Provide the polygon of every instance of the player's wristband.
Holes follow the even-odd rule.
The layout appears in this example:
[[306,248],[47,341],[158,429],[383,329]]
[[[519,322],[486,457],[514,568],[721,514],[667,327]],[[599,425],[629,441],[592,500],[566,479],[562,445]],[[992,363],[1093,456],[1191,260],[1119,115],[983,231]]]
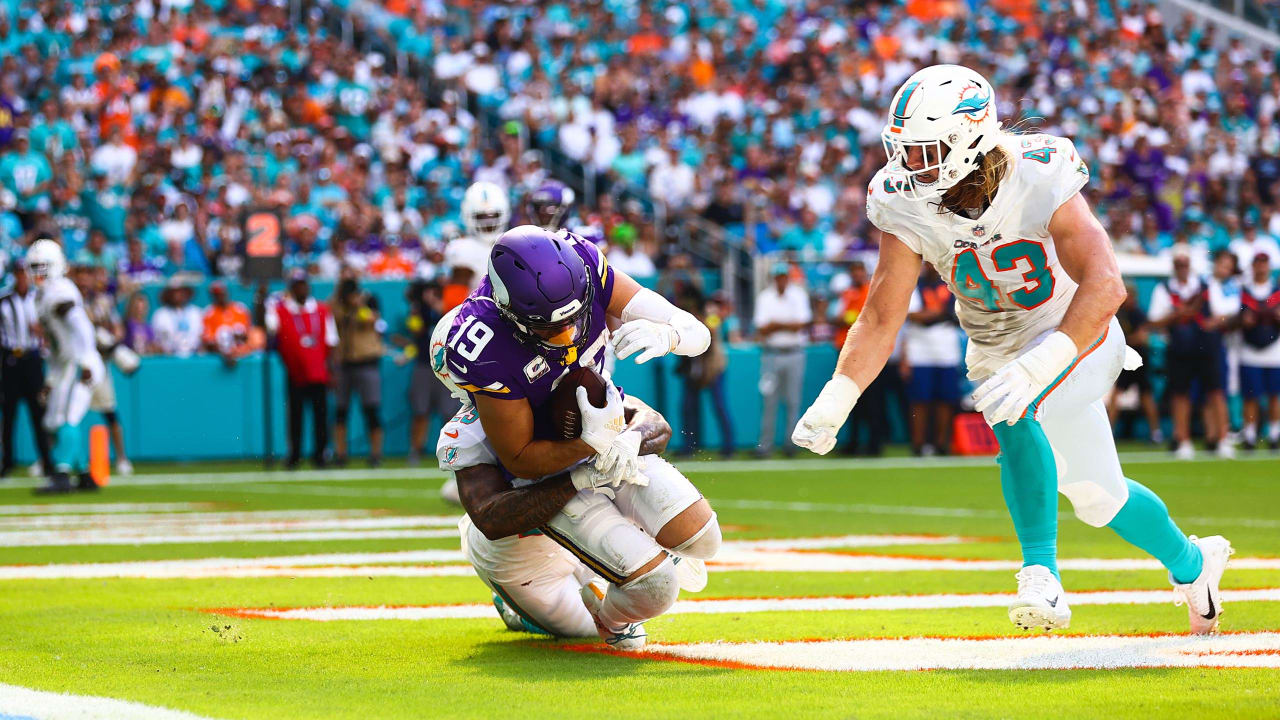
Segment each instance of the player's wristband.
[[1079,353],[1074,341],[1062,331],[1054,331],[1034,348],[1023,355],[1021,364],[1039,385],[1045,386],[1052,382],[1074,362]]

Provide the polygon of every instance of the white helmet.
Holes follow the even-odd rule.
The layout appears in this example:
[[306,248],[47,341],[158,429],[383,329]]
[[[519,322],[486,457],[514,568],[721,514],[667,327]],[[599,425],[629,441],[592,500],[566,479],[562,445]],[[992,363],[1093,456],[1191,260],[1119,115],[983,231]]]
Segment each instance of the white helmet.
[[61,246],[55,241],[48,239],[41,239],[32,243],[25,256],[24,261],[35,283],[40,284],[50,279],[54,279],[64,276],[66,271],[66,261]]
[[433,329],[430,338],[430,362],[433,373],[446,388],[454,398],[458,400],[465,406],[472,402],[467,392],[461,389],[453,379],[446,362],[448,332],[462,306],[460,305],[445,313]]
[[461,205],[461,212],[464,225],[468,234],[491,245],[507,230],[511,211],[509,198],[504,190],[492,182],[481,181],[473,184],[466,190]]
[[[883,171],[907,199],[917,200],[937,198],[979,166],[982,156],[997,145],[999,132],[994,91],[989,82],[977,72],[959,65],[935,65],[918,71],[906,81],[893,98],[888,123],[881,133],[888,159]],[[919,148],[923,167],[908,169],[908,150]],[[933,175],[926,182],[921,175]]]

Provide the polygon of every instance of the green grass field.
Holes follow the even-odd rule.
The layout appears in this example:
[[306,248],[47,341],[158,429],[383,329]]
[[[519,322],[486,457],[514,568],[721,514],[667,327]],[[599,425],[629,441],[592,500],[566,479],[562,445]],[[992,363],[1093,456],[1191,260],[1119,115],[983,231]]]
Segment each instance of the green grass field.
[[[771,663],[865,662],[882,656],[881,645],[795,641],[960,637],[990,656],[994,636],[1030,639],[1010,625],[999,597],[987,607],[958,607],[976,594],[1013,592],[1017,549],[991,461],[777,461],[685,464],[684,468],[718,511],[732,568],[712,567],[708,589],[676,607],[720,607],[719,613],[673,612],[646,625],[654,653],[629,657],[582,651],[585,640],[557,641],[507,631],[491,609],[471,607],[466,617],[430,617],[432,606],[488,604],[489,591],[459,563],[454,509],[438,500],[439,472],[398,470],[263,475],[245,467],[157,468],[153,473],[116,481],[100,494],[37,500],[23,482],[0,485],[0,679],[0,719],[61,717],[17,688],[120,699],[217,718],[624,717],[1099,717],[1280,717],[1280,578],[1280,457],[1175,464],[1148,454],[1127,465],[1127,472],[1162,495],[1186,532],[1229,537],[1237,551],[1223,587],[1252,592],[1255,598],[1228,603],[1220,640],[1263,644],[1243,650],[1193,648],[1193,667],[1006,670],[835,670],[757,669]],[[1084,527],[1063,504],[1060,556],[1081,561],[1063,572],[1067,591],[1139,591],[1099,605],[1076,602],[1069,636],[1083,643],[1084,652],[1034,654],[1088,666],[1094,635],[1120,636],[1118,647],[1153,641],[1177,649],[1192,639],[1142,636],[1186,633],[1186,610],[1176,607],[1163,571],[1113,561],[1142,556],[1108,531]],[[939,607],[771,608],[778,598],[850,598],[873,605],[880,596],[937,596]],[[263,619],[245,616],[289,608],[369,608],[360,619]],[[746,540],[826,537],[840,539],[762,550]],[[905,652],[929,660],[934,646],[907,644]],[[956,560],[1004,561],[968,567]],[[156,708],[130,706],[143,717]]]

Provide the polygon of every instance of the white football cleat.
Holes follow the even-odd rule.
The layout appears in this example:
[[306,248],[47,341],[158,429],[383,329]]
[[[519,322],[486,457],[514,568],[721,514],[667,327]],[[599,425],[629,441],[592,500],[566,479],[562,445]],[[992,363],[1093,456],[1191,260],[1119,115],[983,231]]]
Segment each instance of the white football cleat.
[[1220,536],[1213,536],[1200,539],[1193,535],[1188,539],[1200,549],[1203,559],[1203,566],[1199,577],[1191,583],[1180,584],[1169,578],[1175,589],[1175,605],[1187,605],[1191,631],[1195,634],[1210,634],[1217,631],[1223,608],[1219,586],[1222,575],[1234,550],[1226,539]]
[[461,506],[461,503],[456,479],[450,478],[444,482],[440,490],[440,495],[441,499],[450,504]]
[[1194,447],[1190,441],[1182,441],[1177,447],[1174,453],[1175,460],[1190,460],[1194,459],[1195,453]]
[[610,648],[625,651],[638,651],[644,648],[647,638],[643,623],[631,623],[615,631],[604,626],[599,619],[599,614],[604,599],[605,591],[598,583],[593,581],[582,587],[580,593],[582,600],[593,620],[600,636]]
[[1234,459],[1236,456],[1236,449],[1233,440],[1225,438],[1219,442],[1216,451],[1217,456],[1222,459]]
[[1029,565],[1017,573],[1018,587],[1017,598],[1009,607],[1009,619],[1017,626],[1025,630],[1038,629],[1051,630],[1069,627],[1071,612],[1065,597],[1065,593],[1059,580],[1047,567],[1040,565]]
[[116,465],[116,471],[119,476],[130,476],[134,474],[134,468],[130,461],[126,459],[120,459]]
[[492,602],[500,617],[508,629],[513,631],[520,632],[527,631],[520,615],[507,605],[500,595],[495,592],[492,595]]
[[684,557],[671,553],[670,558],[675,566],[677,580],[680,588],[685,591],[694,593],[702,591],[708,583],[708,574],[705,562],[699,558]]

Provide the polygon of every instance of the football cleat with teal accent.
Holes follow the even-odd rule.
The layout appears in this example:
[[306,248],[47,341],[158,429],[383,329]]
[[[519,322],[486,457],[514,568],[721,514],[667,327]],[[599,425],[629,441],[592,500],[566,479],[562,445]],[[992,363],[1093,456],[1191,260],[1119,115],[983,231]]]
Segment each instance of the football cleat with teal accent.
[[600,583],[594,581],[583,586],[580,592],[583,602],[592,618],[600,636],[610,648],[623,651],[638,651],[643,649],[648,639],[642,623],[630,623],[616,630],[605,627],[598,618],[604,600],[605,592]]

